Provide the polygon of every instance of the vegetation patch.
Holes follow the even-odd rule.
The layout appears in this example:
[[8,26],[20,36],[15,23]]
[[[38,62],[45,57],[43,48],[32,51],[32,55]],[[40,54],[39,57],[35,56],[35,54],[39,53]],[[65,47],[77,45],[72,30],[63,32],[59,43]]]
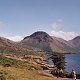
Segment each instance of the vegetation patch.
[[27,63],[26,61],[22,61],[14,59],[8,58],[1,56],[0,57],[0,79],[3,80],[56,80],[56,78],[48,77],[49,76],[39,74],[38,71],[39,70],[41,69],[40,65],[37,64],[37,65]]

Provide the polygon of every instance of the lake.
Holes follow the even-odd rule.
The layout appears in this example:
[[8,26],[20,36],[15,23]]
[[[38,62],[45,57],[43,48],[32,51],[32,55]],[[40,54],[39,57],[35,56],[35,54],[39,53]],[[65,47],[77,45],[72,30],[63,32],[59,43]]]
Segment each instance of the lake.
[[67,69],[65,70],[71,71],[72,69],[76,70],[77,73],[80,73],[80,54],[65,54],[65,61],[67,62],[65,68]]

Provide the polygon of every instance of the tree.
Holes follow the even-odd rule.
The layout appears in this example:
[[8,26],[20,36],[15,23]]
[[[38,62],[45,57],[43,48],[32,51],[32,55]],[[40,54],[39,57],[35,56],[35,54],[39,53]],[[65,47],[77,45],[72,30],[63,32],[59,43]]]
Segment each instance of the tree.
[[60,53],[56,54],[52,54],[51,58],[55,66],[59,69],[65,69],[65,58],[63,54],[58,54]]

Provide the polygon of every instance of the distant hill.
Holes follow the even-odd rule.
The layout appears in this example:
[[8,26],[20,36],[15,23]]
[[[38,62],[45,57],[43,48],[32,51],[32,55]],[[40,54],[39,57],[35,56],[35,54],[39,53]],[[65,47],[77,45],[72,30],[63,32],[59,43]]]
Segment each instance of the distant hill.
[[16,45],[16,42],[14,42],[8,39],[1,37],[0,38],[0,53],[21,53],[25,51],[27,51],[23,49],[23,48]]
[[[54,40],[52,45],[55,50],[55,52],[68,53],[77,53],[78,51],[67,41],[61,38],[55,37],[53,37]],[[53,44],[54,44],[54,45],[53,46]]]
[[37,31],[39,32],[36,32],[31,35],[24,38],[19,44],[20,45],[26,48],[32,49],[36,50],[34,49],[39,50],[41,50],[49,52],[54,51],[54,52],[65,53],[75,53],[78,51],[76,50],[71,46],[73,45],[71,45],[66,41],[60,38],[52,37],[48,34],[47,33],[42,31]]
[[73,39],[68,41],[74,48],[80,52],[80,36],[78,36]]
[[51,36],[45,32],[41,31],[38,31],[34,33],[29,36],[25,37],[24,39],[19,42],[15,42],[5,38],[1,37],[0,38],[0,53],[18,53],[16,54],[20,53],[24,54],[29,52],[27,51],[31,51],[35,52],[33,51],[44,52],[51,52],[66,53],[76,53],[80,52],[80,36],[78,36],[75,38],[69,41],[67,41],[63,39],[52,36]]

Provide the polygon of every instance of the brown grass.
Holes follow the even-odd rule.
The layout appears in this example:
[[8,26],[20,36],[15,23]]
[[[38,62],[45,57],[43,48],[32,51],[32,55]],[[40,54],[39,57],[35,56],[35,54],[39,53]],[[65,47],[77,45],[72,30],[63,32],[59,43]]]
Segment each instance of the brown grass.
[[30,70],[18,68],[12,67],[6,67],[0,66],[0,71],[4,71],[7,72],[6,78],[8,79],[6,80],[56,80],[58,79],[54,78],[44,75],[38,73],[37,70]]

